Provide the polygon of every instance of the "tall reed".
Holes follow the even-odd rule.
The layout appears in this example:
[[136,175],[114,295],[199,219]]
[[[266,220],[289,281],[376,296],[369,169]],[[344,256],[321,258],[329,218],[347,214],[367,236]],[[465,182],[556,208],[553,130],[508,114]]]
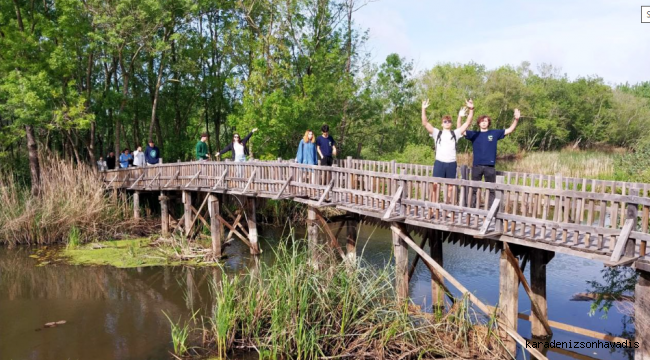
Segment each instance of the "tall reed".
[[538,174],[547,174],[551,175],[559,173],[566,177],[579,177],[608,179],[614,177],[614,167],[617,154],[604,152],[590,151],[564,150],[557,152],[535,152],[527,153],[524,157],[512,162],[500,162],[499,166],[506,170]]
[[11,174],[0,174],[0,201],[2,208],[0,215],[0,243],[19,244],[48,244],[67,240],[70,233],[82,242],[97,239],[104,239],[134,232],[141,226],[131,219],[129,209],[126,203],[118,198],[111,198],[103,188],[102,183],[92,168],[84,165],[75,165],[69,162],[65,162],[54,156],[43,156],[41,160],[41,195],[33,198],[27,185],[17,183]]
[[485,325],[490,320],[476,315],[465,300],[441,317],[421,312],[413,306],[395,301],[391,267],[377,269],[359,260],[356,265],[332,263],[330,268],[316,271],[310,263],[308,252],[301,246],[280,246],[276,251],[277,259],[270,265],[261,264],[259,269],[251,269],[248,274],[216,279],[213,284],[215,303],[210,316],[203,323],[209,324],[205,330],[209,335],[204,346],[214,351],[222,359],[236,347],[253,348],[260,352],[260,358],[285,359],[313,359],[331,356],[380,359],[398,358],[409,359],[455,356],[492,359],[496,357],[498,342],[494,331]]

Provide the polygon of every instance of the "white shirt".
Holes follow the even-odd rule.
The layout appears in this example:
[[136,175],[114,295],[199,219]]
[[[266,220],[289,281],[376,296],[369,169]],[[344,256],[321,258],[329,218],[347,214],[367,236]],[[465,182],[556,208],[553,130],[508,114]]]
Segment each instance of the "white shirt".
[[241,143],[237,142],[235,142],[233,143],[233,147],[235,154],[235,158],[237,158],[241,156],[244,156],[244,147]]
[[454,141],[450,130],[443,130],[440,137],[440,141],[438,143],[438,135],[441,130],[434,128],[434,132],[429,135],[433,138],[435,145],[436,149],[435,154],[435,159],[441,162],[450,163],[456,161],[456,142],[462,138],[463,136],[458,129],[454,130],[456,136],[456,140]]
[[133,161],[133,165],[139,167],[144,166],[145,158],[144,153],[141,151],[136,150],[133,154],[134,159]]

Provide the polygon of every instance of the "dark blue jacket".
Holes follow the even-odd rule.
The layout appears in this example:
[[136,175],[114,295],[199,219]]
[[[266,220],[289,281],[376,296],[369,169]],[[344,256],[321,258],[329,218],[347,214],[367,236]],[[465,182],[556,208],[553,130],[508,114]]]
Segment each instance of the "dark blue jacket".
[[151,164],[158,164],[159,162],[160,156],[160,152],[158,148],[159,147],[153,146],[155,147],[150,147],[148,144],[147,146],[144,153],[145,153],[145,157],[146,163]]

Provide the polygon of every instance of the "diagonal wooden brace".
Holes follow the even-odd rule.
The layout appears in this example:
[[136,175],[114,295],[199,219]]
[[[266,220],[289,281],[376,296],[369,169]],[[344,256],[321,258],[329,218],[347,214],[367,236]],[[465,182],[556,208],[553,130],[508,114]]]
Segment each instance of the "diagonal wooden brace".
[[615,262],[619,261],[623,255],[627,242],[635,223],[635,219],[630,219],[626,220],[618,238],[615,247],[611,256],[610,261]]
[[213,190],[218,188],[219,185],[225,180],[228,170],[229,169],[225,169],[222,174],[218,179],[216,183],[212,188]]
[[200,175],[201,171],[200,169],[190,180],[185,186],[185,188],[189,187],[192,182]]
[[522,271],[518,265],[516,258],[509,248],[508,243],[503,242],[503,250],[506,254],[508,260],[513,267],[518,277],[520,282],[524,288],[530,300],[531,306],[532,311],[537,318],[543,326],[549,336],[553,334],[547,318],[543,316],[542,312],[537,303],[533,300],[533,296],[532,291]]
[[397,204],[403,192],[403,185],[400,185],[396,192],[391,200],[390,205],[387,210],[383,216],[383,219],[389,219]]
[[336,179],[332,179],[328,185],[325,191],[324,191],[317,204],[317,206],[320,206],[325,199],[326,197],[333,187],[335,180]]
[[139,181],[144,177],[145,174],[144,170],[143,172],[135,181],[129,188],[129,190],[134,188]]
[[292,173],[282,186],[279,192],[274,198],[276,200],[280,199],[280,197],[290,183],[293,178],[293,177]]
[[180,170],[178,170],[172,178],[170,178],[166,184],[165,184],[163,188],[169,187],[168,186],[169,184],[179,176],[180,172]]
[[253,171],[242,193],[243,194],[247,192],[250,186],[253,182],[254,178],[255,178],[257,169],[253,169]]
[[487,232],[490,224],[494,218],[495,218],[499,208],[500,203],[500,199],[496,198],[493,203],[484,222],[480,231],[480,235],[481,234],[485,235]]

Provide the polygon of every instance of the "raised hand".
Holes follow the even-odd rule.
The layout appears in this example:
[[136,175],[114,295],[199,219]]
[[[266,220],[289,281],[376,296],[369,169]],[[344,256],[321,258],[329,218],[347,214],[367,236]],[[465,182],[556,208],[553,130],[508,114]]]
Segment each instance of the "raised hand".
[[464,117],[466,116],[467,108],[468,107],[462,107],[459,111],[458,116],[460,117]]
[[467,100],[466,101],[466,107],[470,109],[471,110],[473,110],[474,107],[473,100],[471,99]]
[[426,109],[429,105],[429,99],[425,99],[427,100],[422,101],[422,109]]
[[519,109],[515,109],[514,112],[514,116],[515,120],[519,120],[520,118],[520,111]]
[[254,132],[258,131],[258,128],[253,128],[255,129],[252,129],[253,134]]

